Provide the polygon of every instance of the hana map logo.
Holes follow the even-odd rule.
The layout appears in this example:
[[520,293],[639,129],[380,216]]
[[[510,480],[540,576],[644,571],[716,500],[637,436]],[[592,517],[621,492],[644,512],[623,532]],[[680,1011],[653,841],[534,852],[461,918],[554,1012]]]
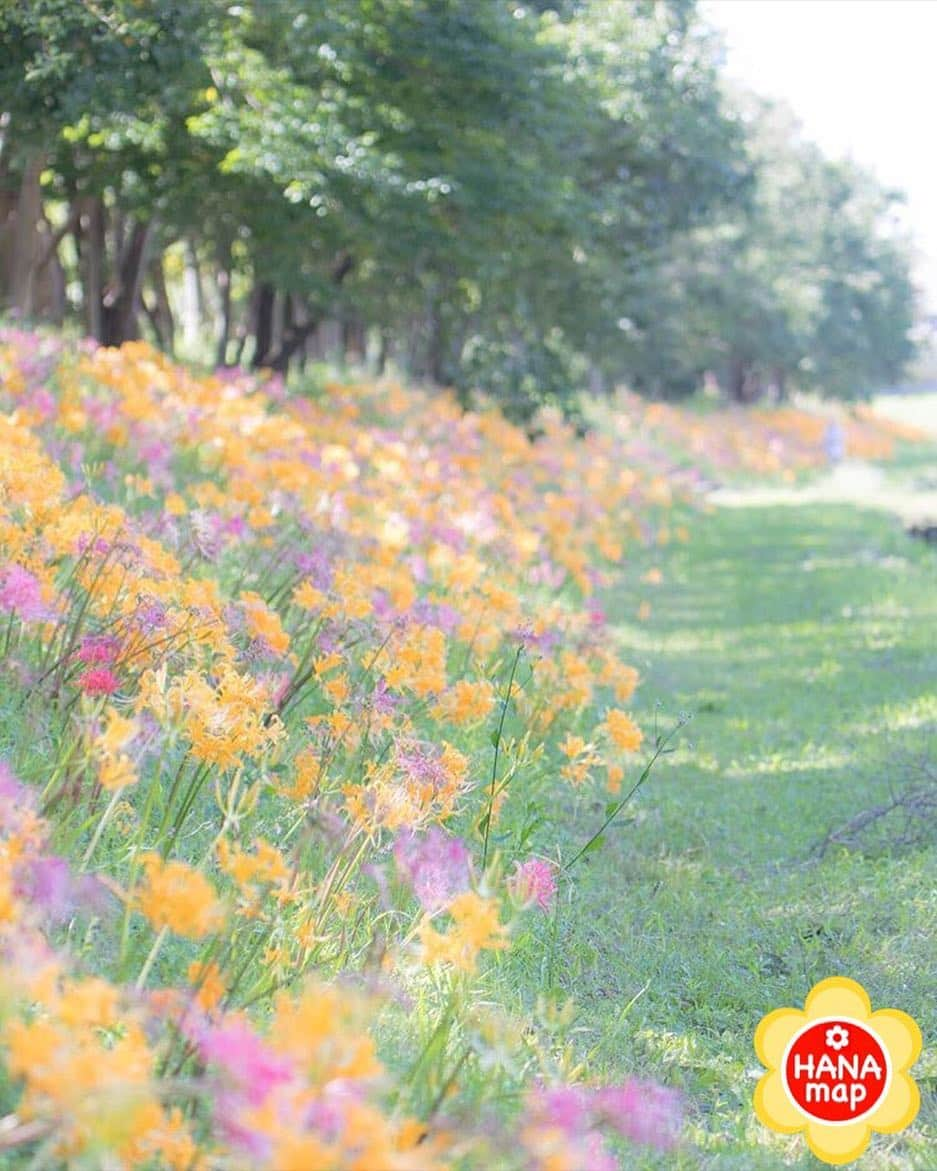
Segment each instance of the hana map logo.
[[787,1134],[805,1130],[808,1146],[820,1160],[839,1166],[859,1158],[869,1143],[872,1131],[895,1133],[910,1125],[919,1110],[920,1098],[916,1084],[908,1072],[921,1052],[922,1038],[917,1024],[908,1014],[891,1008],[872,1012],[870,998],[860,983],[836,976],[816,984],[806,998],[803,1011],[784,1007],[763,1017],[755,1033],[754,1044],[758,1058],[767,1070],[755,1090],[754,1105],[757,1116],[768,1128]]

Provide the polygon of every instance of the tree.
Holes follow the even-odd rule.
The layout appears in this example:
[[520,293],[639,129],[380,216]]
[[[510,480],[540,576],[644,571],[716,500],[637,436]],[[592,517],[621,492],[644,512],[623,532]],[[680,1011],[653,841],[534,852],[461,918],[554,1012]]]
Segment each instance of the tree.
[[[0,7],[0,93],[7,127],[3,147],[3,178],[7,191],[18,189],[15,205],[41,209],[29,217],[6,218],[7,229],[21,241],[29,272],[24,278],[15,264],[4,266],[3,290],[7,304],[29,316],[36,309],[34,289],[52,251],[71,235],[81,276],[87,328],[102,342],[116,342],[135,334],[143,274],[152,255],[160,208],[180,193],[184,168],[184,120],[195,88],[205,77],[199,49],[201,31],[214,6],[209,2],[139,4],[121,0],[104,5],[74,4],[66,0],[34,0]],[[46,203],[64,204],[63,222],[54,233],[44,211]]]
[[914,295],[907,243],[894,229],[894,197],[852,165],[829,163],[815,146],[802,140],[800,128],[786,108],[736,94],[735,99],[748,127],[748,153],[754,182],[749,199],[736,203],[718,221],[672,237],[659,264],[647,269],[634,330],[633,380],[639,390],[665,396],[692,392],[707,370],[715,372],[733,399],[746,404],[770,391],[781,396],[794,387],[837,397],[855,397],[897,378],[914,350],[909,335],[914,319]]
[[222,0],[0,0],[0,299],[23,317],[78,315],[98,340],[114,345],[145,330],[168,349],[176,343],[174,312],[184,309],[184,337],[212,335],[212,357],[286,370],[318,343],[327,322],[337,323],[347,352],[363,358],[369,338],[413,378],[454,385],[467,402],[480,385],[521,418],[551,399],[568,407],[581,387],[626,383],[655,396],[689,394],[714,369],[740,400],[795,384],[844,395],[896,372],[908,354],[907,326],[913,304],[902,243],[887,231],[889,199],[868,177],[828,162],[799,140],[790,120],[727,92],[718,73],[718,46],[698,20],[693,0],[535,0],[246,0],[234,6]]

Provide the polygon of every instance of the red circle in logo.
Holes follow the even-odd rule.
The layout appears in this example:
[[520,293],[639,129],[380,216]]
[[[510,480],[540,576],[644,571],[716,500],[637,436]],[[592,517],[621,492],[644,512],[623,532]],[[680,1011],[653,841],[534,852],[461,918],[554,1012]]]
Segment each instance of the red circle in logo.
[[889,1059],[884,1046],[873,1032],[855,1020],[844,1018],[832,1018],[812,1023],[796,1034],[789,1047],[783,1066],[783,1080],[786,1091],[796,1106],[811,1118],[828,1123],[852,1122],[868,1114],[881,1100],[888,1086],[890,1071]]

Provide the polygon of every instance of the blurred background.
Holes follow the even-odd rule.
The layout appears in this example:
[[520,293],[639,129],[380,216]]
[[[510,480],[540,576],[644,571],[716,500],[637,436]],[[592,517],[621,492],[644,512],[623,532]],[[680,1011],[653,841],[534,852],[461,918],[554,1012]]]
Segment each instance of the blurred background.
[[796,392],[849,400],[937,378],[933,339],[937,320],[937,175],[929,157],[928,55],[937,31],[937,7],[930,3],[805,0],[301,0],[115,0],[109,3],[27,0],[0,9],[0,305],[19,320],[66,324],[109,345],[142,335],[175,355],[212,365],[249,364],[285,372],[315,363],[361,367],[455,388],[467,399],[481,386],[515,418],[527,418],[545,401],[573,412],[578,393],[624,386],[652,398],[679,399],[703,392],[743,403],[783,400]]

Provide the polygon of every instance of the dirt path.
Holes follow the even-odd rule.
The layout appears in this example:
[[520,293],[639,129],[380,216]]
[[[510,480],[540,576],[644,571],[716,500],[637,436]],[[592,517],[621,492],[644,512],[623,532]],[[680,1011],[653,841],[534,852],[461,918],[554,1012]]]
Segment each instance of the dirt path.
[[809,484],[796,488],[771,486],[739,488],[727,487],[714,490],[707,499],[716,506],[733,507],[843,503],[893,513],[906,524],[930,521],[937,523],[937,489],[916,490],[911,486],[890,481],[880,467],[860,461],[847,461],[837,466],[828,474]]

